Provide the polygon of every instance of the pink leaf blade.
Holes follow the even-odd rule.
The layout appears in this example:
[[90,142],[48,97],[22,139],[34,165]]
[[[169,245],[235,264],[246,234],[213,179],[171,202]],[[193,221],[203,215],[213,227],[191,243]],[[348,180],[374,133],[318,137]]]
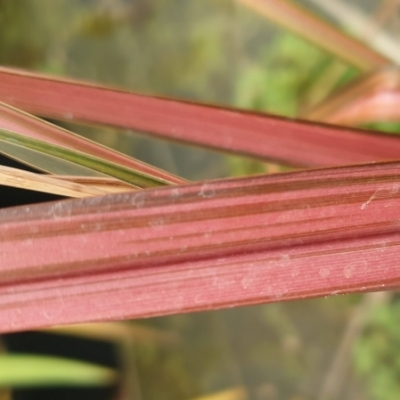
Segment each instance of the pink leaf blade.
[[136,318],[329,295],[391,289],[400,286],[398,263],[400,259],[400,202],[399,163],[386,163],[238,179],[224,180],[100,197],[31,206],[0,211],[0,252],[2,259],[0,266],[0,331],[8,331],[35,328],[58,324]]
[[318,124],[225,108],[208,106],[168,99],[140,95],[90,84],[8,69],[0,68],[0,99],[15,106],[32,113],[53,118],[72,118],[78,122],[108,125],[144,131],[167,138],[218,149],[299,166],[327,166],[397,159],[400,153],[400,139],[389,135],[366,133],[365,131]]

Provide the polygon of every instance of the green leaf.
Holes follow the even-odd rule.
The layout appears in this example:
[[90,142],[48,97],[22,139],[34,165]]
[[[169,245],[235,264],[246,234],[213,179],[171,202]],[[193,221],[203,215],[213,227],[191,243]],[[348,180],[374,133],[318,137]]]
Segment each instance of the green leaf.
[[[61,146],[50,144],[40,140],[34,139],[12,132],[4,130],[0,130],[0,149],[10,144],[17,149],[21,149],[25,148],[36,151],[43,154],[59,158],[98,172],[102,174],[110,176],[135,185],[139,187],[152,187],[168,184],[163,180],[118,164],[104,160],[100,158],[77,151],[71,150]],[[14,157],[18,159],[17,153]],[[7,150],[11,150],[10,145]]]
[[47,356],[14,354],[0,354],[0,387],[22,387],[66,385],[71,386],[100,386],[112,384],[116,379],[116,372],[112,369],[80,361]]
[[9,157],[33,168],[40,171],[58,175],[79,176],[104,177],[104,175],[91,169],[70,162],[60,158],[49,155],[24,147],[10,143],[3,142],[1,144],[0,152]]

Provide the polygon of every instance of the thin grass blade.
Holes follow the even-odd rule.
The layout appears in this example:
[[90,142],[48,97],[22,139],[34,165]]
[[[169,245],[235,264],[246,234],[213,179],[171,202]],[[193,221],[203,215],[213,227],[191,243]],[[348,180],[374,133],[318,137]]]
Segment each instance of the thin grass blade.
[[150,187],[168,184],[163,180],[146,174],[105,160],[63,147],[55,145],[42,141],[34,139],[12,132],[0,129],[0,152],[2,147],[9,145],[16,147],[25,148],[54,157],[59,158],[95,171],[115,178],[134,185],[134,187]]
[[32,168],[35,170],[52,174],[64,175],[99,177],[104,177],[104,175],[94,170],[58,157],[54,156],[9,142],[2,141],[0,149],[0,153],[24,165]]
[[136,318],[329,295],[392,289],[400,287],[400,248],[399,211],[400,205],[400,162],[387,163],[317,170],[199,183],[183,186],[156,188],[138,192],[58,202],[0,210],[0,330],[5,332],[63,324]]
[[[96,157],[104,159],[155,177],[158,177],[171,183],[183,183],[183,180],[168,173],[110,149],[101,145],[79,136],[71,132],[49,123],[5,104],[0,103],[0,129],[8,130],[19,133],[32,138],[45,141],[51,144],[63,146],[72,150],[76,150]],[[41,164],[41,159],[32,158],[30,165]],[[68,173],[72,175],[76,172],[72,169]],[[53,165],[57,165],[56,160],[53,160]],[[88,175],[87,171],[82,175]],[[24,90],[19,88],[18,91]]]
[[62,179],[57,179],[59,177],[33,173],[18,169],[2,166],[0,166],[0,185],[36,191],[68,197],[78,198],[96,196],[118,192],[125,192],[135,189],[130,185],[121,185],[114,183],[120,181],[107,180],[106,182],[102,179],[93,180],[89,178],[81,179],[80,182],[84,182],[84,185],[74,178]]

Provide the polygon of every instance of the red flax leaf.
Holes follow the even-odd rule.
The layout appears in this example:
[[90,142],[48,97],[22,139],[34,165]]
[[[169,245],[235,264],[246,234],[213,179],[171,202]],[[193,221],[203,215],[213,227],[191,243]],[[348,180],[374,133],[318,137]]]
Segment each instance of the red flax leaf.
[[307,171],[151,189],[138,192],[12,208],[0,210],[0,331],[22,330],[60,324],[143,317],[345,293],[390,289],[400,286],[400,163],[388,163]]
[[48,117],[70,119],[82,122],[109,125],[145,131],[169,138],[214,148],[283,162],[291,165],[310,166],[326,166],[388,160],[398,158],[400,153],[400,139],[389,135],[367,133],[361,130],[346,129],[325,125],[310,123],[231,109],[208,106],[135,94],[80,82],[58,79],[51,77],[2,68],[0,72],[0,99],[26,111]]
[[308,119],[318,121],[322,121],[345,125],[355,125],[368,122],[389,121],[400,121],[400,72],[396,69],[387,69],[364,77],[347,86],[307,113],[302,116]]

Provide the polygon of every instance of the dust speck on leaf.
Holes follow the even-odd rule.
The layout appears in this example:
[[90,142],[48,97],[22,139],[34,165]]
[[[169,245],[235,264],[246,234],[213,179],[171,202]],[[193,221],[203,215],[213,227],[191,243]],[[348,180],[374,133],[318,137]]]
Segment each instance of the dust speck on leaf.
[[390,194],[397,194],[399,190],[400,186],[397,184],[393,186],[390,190]]
[[74,117],[73,113],[67,112],[68,113],[64,113],[63,116],[65,119],[72,120]]
[[351,266],[349,266],[344,269],[344,276],[347,278],[351,278],[351,277],[353,273],[353,267]]
[[283,254],[280,258],[279,262],[282,267],[288,266],[289,265],[291,261],[290,256],[289,254]]
[[50,206],[48,213],[51,217],[56,218],[62,217],[70,215],[71,211],[71,207],[69,203],[61,202],[62,201],[54,203],[51,208]]
[[173,188],[171,191],[170,198],[175,199],[179,198],[180,194],[180,190],[177,188]]
[[251,276],[247,276],[242,279],[241,284],[244,289],[247,289],[253,282],[253,278]]
[[297,268],[293,269],[291,272],[291,276],[294,277],[298,276],[299,274],[299,269]]
[[164,219],[162,218],[154,218],[149,221],[149,226],[150,226],[154,229],[161,229],[163,227],[164,223]]
[[325,278],[329,276],[330,274],[330,270],[327,268],[321,268],[319,271],[319,275],[323,278]]
[[134,205],[138,208],[140,208],[144,206],[145,204],[145,198],[144,194],[140,193],[139,193],[135,195],[132,200],[133,205]]
[[208,198],[213,198],[215,195],[215,190],[210,184],[204,183],[206,184],[203,184],[200,191],[198,195],[199,197]]
[[368,200],[361,205],[360,209],[363,210],[374,200],[377,194],[379,189],[377,189]]
[[276,299],[280,299],[287,294],[288,290],[289,289],[281,288],[277,288],[275,291],[274,296]]

